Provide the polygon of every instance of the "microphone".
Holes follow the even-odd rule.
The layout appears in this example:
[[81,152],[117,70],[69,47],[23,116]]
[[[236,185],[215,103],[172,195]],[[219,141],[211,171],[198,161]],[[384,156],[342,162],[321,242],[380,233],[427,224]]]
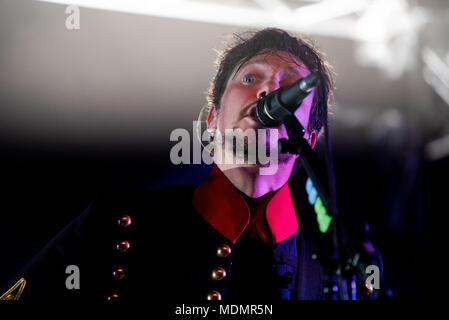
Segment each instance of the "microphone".
[[317,84],[320,78],[319,74],[315,73],[311,73],[307,77],[300,79],[291,85],[286,87],[282,87],[272,92],[258,101],[255,113],[255,120],[261,125],[265,127],[276,127],[281,125],[286,117],[293,115],[295,111],[299,108],[302,102]]

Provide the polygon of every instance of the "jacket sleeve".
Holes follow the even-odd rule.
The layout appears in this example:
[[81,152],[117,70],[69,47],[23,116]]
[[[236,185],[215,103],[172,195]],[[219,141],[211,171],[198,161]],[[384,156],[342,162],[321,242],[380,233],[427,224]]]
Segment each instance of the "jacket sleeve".
[[70,223],[62,230],[23,268],[7,283],[3,286],[0,292],[0,300],[15,300],[26,301],[32,299],[60,299],[69,296],[77,297],[77,290],[69,290],[66,285],[66,280],[70,274],[77,271],[72,266],[79,267],[85,263],[86,257],[91,250],[88,245],[89,239],[89,220],[92,220],[93,213],[97,204],[94,202],[80,215]]

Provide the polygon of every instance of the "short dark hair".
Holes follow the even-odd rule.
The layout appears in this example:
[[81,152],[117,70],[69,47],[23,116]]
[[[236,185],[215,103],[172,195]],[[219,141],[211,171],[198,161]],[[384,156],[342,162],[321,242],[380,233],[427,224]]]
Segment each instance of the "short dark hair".
[[285,51],[301,61],[308,69],[311,73],[319,73],[321,76],[321,80],[316,88],[309,119],[308,132],[316,131],[318,133],[321,129],[323,125],[322,120],[322,110],[327,110],[327,106],[333,87],[333,82],[331,68],[323,55],[310,40],[305,37],[294,37],[283,30],[275,28],[267,28],[259,31],[255,31],[238,34],[233,34],[234,41],[227,43],[222,51],[218,51],[217,61],[216,59],[217,72],[210,85],[207,95],[207,101],[209,106],[215,106],[218,112],[221,99],[229,79],[233,71],[237,66],[239,67],[256,55],[267,52]]

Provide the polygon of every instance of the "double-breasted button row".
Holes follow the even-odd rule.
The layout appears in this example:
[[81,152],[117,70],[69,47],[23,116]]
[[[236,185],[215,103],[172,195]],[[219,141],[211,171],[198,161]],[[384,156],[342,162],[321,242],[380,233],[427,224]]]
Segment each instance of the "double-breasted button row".
[[[232,251],[230,246],[225,244],[222,244],[217,247],[216,252],[216,256],[222,259],[227,258],[231,255],[231,251]],[[212,270],[211,275],[211,279],[215,281],[219,281],[223,280],[226,276],[227,275],[226,270],[222,267],[217,267]],[[206,298],[208,300],[221,300],[222,298],[220,292],[216,290],[211,290],[213,291],[209,292]]]
[[[126,214],[122,214],[116,221],[116,222],[119,227],[125,228],[130,226],[132,221],[131,217]],[[127,252],[130,247],[130,245],[129,241],[123,240],[120,241],[115,244],[115,248],[118,252],[123,253]],[[121,267],[116,267],[112,272],[112,277],[116,280],[120,280],[124,278],[126,274],[125,268]],[[117,293],[113,293],[107,297],[108,302],[109,301],[115,301],[119,300],[119,296]]]
[[[122,227],[127,227],[132,224],[131,223],[131,217],[128,215],[124,214],[117,220],[117,224]],[[126,240],[122,240],[116,244],[116,248],[119,252],[123,253],[127,251],[130,247],[130,243]],[[126,273],[125,272],[124,268],[120,267],[117,267],[113,272],[113,277],[118,280],[120,280],[124,278]]]
[[[228,245],[224,244],[220,244],[222,245],[219,245],[216,251],[216,255],[221,258],[228,258],[231,253],[231,249]],[[218,268],[213,269],[211,274],[211,278],[214,280],[218,281],[223,279],[226,277],[226,273],[225,269],[221,267],[216,267]]]

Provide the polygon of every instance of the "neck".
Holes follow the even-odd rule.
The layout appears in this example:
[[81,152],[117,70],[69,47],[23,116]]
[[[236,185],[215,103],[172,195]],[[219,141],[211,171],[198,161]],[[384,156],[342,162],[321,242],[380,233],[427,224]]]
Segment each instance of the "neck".
[[231,166],[220,164],[216,164],[219,168],[235,187],[246,195],[251,198],[258,198],[272,191],[275,191],[281,188],[288,180],[293,169],[294,161],[292,162],[288,162],[284,164],[279,164],[277,172],[272,175],[261,175],[259,166]]

